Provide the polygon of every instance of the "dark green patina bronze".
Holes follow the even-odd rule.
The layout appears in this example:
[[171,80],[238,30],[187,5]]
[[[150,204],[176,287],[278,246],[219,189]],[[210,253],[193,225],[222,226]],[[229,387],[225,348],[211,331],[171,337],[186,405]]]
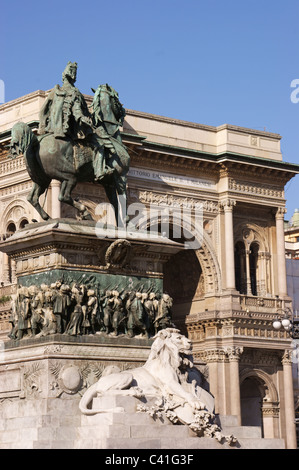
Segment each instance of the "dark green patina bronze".
[[119,100],[118,93],[107,84],[99,86],[95,92],[93,102],[93,112],[90,113],[84,97],[74,85],[76,80],[77,64],[69,62],[63,73],[63,86],[56,85],[49,95],[40,113],[39,136],[34,135],[29,126],[23,123],[18,123],[12,128],[11,149],[11,158],[24,153],[28,173],[34,183],[28,199],[44,220],[51,218],[40,205],[39,199],[49,186],[52,179],[61,181],[59,200],[76,208],[79,212],[82,220],[92,218],[84,204],[72,198],[72,191],[78,182],[92,182],[101,183],[105,190],[109,201],[114,208],[117,225],[124,225],[126,220],[126,191],[127,173],[129,169],[130,157],[126,148],[122,142],[120,131],[125,115],[125,111]]

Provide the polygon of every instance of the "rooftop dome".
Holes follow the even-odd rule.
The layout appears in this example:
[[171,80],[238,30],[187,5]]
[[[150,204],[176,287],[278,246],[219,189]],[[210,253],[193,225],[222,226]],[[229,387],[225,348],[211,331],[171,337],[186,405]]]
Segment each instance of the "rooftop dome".
[[295,226],[293,227],[299,226],[299,209],[297,208],[296,208],[292,217],[291,222],[291,226]]

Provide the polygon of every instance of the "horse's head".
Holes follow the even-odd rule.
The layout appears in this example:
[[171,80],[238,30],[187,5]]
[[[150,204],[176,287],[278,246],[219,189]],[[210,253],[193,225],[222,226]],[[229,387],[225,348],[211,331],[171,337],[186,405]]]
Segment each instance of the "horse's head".
[[96,90],[92,88],[94,94],[92,106],[93,106],[93,114],[95,122],[97,126],[102,122],[116,123],[119,127],[123,125],[124,118],[126,113],[124,108],[119,100],[119,96],[116,90],[108,84],[100,85]]
[[10,150],[8,156],[11,158],[15,158],[20,155],[25,153],[32,141],[37,141],[35,136],[28,125],[22,122],[18,122],[12,127],[11,134],[11,141],[9,146]]

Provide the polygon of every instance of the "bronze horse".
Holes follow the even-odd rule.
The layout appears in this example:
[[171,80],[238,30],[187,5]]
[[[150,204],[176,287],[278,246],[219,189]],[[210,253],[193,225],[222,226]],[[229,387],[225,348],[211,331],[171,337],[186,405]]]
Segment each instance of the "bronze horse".
[[[117,225],[122,225],[126,219],[126,193],[127,173],[129,169],[130,157],[121,140],[119,129],[106,123],[99,104],[102,90],[109,85],[102,85],[94,92],[92,120],[94,124],[93,133],[80,143],[68,137],[57,138],[52,134],[47,134],[40,136],[36,136],[27,124],[21,122],[14,125],[11,132],[10,157],[14,158],[19,155],[24,154],[27,170],[33,182],[32,190],[28,196],[28,200],[35,208],[42,218],[47,221],[50,217],[40,205],[39,198],[48,188],[52,179],[60,181],[61,185],[59,200],[76,208],[79,212],[81,220],[92,219],[85,205],[72,197],[72,191],[79,182],[95,182],[94,166],[95,152],[102,152],[102,156],[111,169],[111,173],[98,182],[103,185],[110,204],[113,206]],[[115,103],[115,96],[111,96],[111,100],[106,101],[106,111],[116,114],[121,107],[124,113],[121,103]]]

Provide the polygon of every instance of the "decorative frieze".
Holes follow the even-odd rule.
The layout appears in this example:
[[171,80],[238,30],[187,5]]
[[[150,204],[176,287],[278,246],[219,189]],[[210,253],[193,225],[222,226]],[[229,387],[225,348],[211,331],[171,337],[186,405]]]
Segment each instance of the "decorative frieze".
[[265,197],[282,198],[284,197],[284,192],[282,188],[273,185],[262,183],[254,183],[246,181],[238,181],[233,178],[229,178],[229,190],[230,190],[242,193]]
[[214,348],[203,350],[205,351],[194,352],[193,356],[203,361],[208,364],[215,362],[228,362],[239,361],[241,356],[243,352],[243,347],[230,346],[228,347],[218,348]]
[[160,193],[151,191],[141,191],[130,189],[129,192],[129,199],[132,201],[138,201],[144,204],[151,204],[159,206],[163,206],[175,208],[183,208],[191,210],[202,210],[205,212],[218,213],[219,209],[218,207],[218,203],[214,201],[196,199],[188,196],[184,197],[175,196],[171,194]]
[[240,363],[244,366],[245,365],[249,365],[271,367],[277,367],[280,363],[280,356],[279,352],[268,351],[263,349],[253,348],[245,348],[243,353],[240,359]]
[[216,362],[227,362],[228,358],[224,348],[215,348],[211,349],[205,349],[207,350],[196,352],[198,351],[194,351],[193,355],[194,357],[203,361],[208,364]]
[[274,330],[272,323],[274,318],[274,314],[254,312],[237,311],[233,313],[231,318],[221,318],[220,313],[213,321],[211,318],[211,312],[203,312],[199,314],[191,314],[186,320],[189,335],[191,340],[203,341],[209,338],[219,338],[236,337],[261,340],[285,340],[290,339],[286,331]]
[[280,409],[279,405],[273,406],[271,405],[265,406],[265,404],[262,405],[261,411],[264,418],[279,418],[279,415]]

